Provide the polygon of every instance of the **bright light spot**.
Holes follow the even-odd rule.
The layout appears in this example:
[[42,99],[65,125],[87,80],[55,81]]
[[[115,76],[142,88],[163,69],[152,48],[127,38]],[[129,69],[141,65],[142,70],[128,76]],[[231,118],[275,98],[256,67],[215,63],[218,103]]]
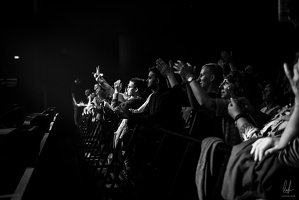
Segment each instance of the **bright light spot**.
[[14,59],[19,59],[19,56],[14,56]]

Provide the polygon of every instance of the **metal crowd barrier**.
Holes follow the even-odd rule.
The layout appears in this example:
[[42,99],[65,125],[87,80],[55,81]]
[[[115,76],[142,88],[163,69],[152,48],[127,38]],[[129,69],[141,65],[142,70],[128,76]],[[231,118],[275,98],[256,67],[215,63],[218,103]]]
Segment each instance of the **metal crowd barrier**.
[[[144,127],[137,124],[132,131],[126,147],[122,147],[121,145],[113,146],[114,133],[117,129],[121,121],[118,117],[114,116],[106,120],[102,117],[96,119],[95,116],[100,116],[104,114],[100,109],[97,114],[90,114],[83,117],[80,129],[81,138],[78,146],[80,154],[80,158],[86,168],[87,173],[91,180],[95,185],[99,197],[123,197],[138,198],[138,195],[144,196],[148,196],[148,199],[155,198],[174,199],[179,197],[192,200],[198,199],[197,192],[194,181],[196,167],[200,153],[202,141],[191,136],[192,129],[196,124],[192,123],[188,130],[177,131],[172,131],[158,127]],[[122,177],[121,173],[124,168],[126,159],[133,154],[140,154],[135,158],[140,165],[135,165],[138,171],[133,171],[130,177]],[[156,135],[156,141],[151,141],[154,146],[147,149],[146,141],[147,135]],[[228,155],[231,149],[225,145],[219,145],[218,150]],[[222,174],[219,172],[219,176],[215,183],[213,191],[218,192],[220,179]],[[142,158],[144,153],[145,160]],[[221,166],[218,171],[222,170]]]
[[58,113],[56,113],[54,107],[50,107],[41,113],[31,113],[26,116],[22,124],[12,128],[1,129],[0,145],[1,149],[0,160],[1,165],[0,182],[1,187],[0,198],[1,199],[21,200],[23,197],[40,156],[41,153],[49,135]]

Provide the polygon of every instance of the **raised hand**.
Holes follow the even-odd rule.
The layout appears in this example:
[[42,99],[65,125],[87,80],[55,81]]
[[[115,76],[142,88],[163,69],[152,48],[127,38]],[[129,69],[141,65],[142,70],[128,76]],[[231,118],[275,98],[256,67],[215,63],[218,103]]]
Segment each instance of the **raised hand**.
[[94,77],[97,82],[102,83],[105,81],[103,77],[103,73],[100,73],[100,66],[97,66],[96,68],[96,72],[92,72],[92,73]]
[[96,68],[96,72],[92,72],[92,73],[95,79],[97,76],[103,76],[102,72],[101,74],[100,71],[100,66],[97,66]]
[[293,92],[295,96],[295,103],[293,112],[289,120],[288,124],[279,140],[277,137],[270,137],[262,138],[258,140],[252,144],[252,149],[250,153],[254,155],[254,159],[259,161],[265,156],[273,154],[286,147],[288,143],[294,139],[298,134],[298,121],[299,116],[298,112],[299,98],[299,58],[297,58],[297,62],[295,63],[293,67],[293,71],[289,70],[288,64],[284,64],[284,69],[286,76],[288,79],[290,83]]
[[120,80],[116,80],[118,81],[114,82],[114,86],[115,92],[120,92],[122,88],[122,84]]
[[242,109],[238,104],[237,100],[233,99],[235,98],[230,98],[230,102],[228,106],[228,113],[233,119],[239,114],[243,113]]
[[232,57],[232,51],[229,53],[225,51],[222,51],[221,53],[221,57],[225,63],[227,63],[231,61]]
[[165,62],[160,58],[159,57],[156,61],[156,65],[157,65],[156,67],[160,72],[163,76],[168,76],[174,74],[172,66],[172,61],[169,61],[169,64],[168,64]]
[[173,72],[178,74],[183,78],[181,79],[186,80],[186,77],[190,75],[191,74],[193,74],[193,66],[189,63],[185,63],[182,61],[178,60],[174,65],[173,67],[176,71]]
[[101,74],[100,71],[100,66],[97,66],[96,69],[96,74],[99,76],[103,76],[102,72]]

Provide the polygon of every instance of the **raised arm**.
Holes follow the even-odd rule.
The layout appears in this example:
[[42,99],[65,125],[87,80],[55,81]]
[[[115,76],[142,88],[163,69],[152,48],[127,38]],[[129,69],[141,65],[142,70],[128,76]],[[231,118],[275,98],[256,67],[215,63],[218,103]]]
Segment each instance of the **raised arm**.
[[199,105],[206,107],[209,111],[214,112],[215,112],[215,108],[211,97],[208,94],[195,79],[195,75],[193,73],[193,68],[191,64],[182,62],[183,61],[177,61],[179,62],[175,63],[174,68],[177,70],[174,72],[180,74],[183,80],[186,80],[190,87],[197,101],[198,101]]
[[96,71],[97,72],[93,73],[93,75],[95,79],[99,84],[104,89],[112,96],[114,92],[114,91],[113,87],[108,84],[108,83],[104,78],[102,73],[100,73],[100,68],[99,65],[96,69]]
[[170,60],[168,65],[166,62],[165,62],[160,58],[156,60],[157,68],[160,72],[160,73],[166,77],[169,82],[171,88],[172,88],[177,85],[178,85],[178,81],[177,81],[172,67],[172,63]]
[[284,64],[284,70],[292,88],[293,92],[295,96],[294,103],[294,109],[287,126],[285,130],[282,135],[277,147],[278,149],[282,149],[286,147],[287,144],[297,136],[298,136],[299,132],[299,57],[297,61],[293,68],[293,72],[291,72],[288,68],[287,64]]
[[253,142],[251,153],[254,154],[254,159],[259,161],[266,155],[272,154],[275,153],[280,150],[284,149],[290,141],[291,141],[296,137],[298,137],[299,129],[299,59],[297,59],[297,61],[293,68],[293,72],[291,72],[286,64],[284,64],[284,70],[292,88],[294,95],[295,95],[294,104],[293,108],[294,108],[293,112],[285,129],[280,139],[272,137],[268,137],[260,139],[254,143]]

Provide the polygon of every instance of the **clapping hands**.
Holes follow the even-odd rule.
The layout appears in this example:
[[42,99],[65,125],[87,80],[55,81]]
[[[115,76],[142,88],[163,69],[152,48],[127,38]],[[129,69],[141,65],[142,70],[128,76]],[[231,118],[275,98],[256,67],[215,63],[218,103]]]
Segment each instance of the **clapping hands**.
[[120,92],[122,88],[122,84],[120,80],[116,80],[118,81],[114,82],[114,89],[116,92]]
[[168,65],[166,62],[165,62],[160,58],[159,57],[156,61],[156,65],[157,65],[156,67],[160,72],[163,76],[170,76],[174,74],[173,69],[172,65],[173,66],[172,60],[171,62],[170,60]]
[[193,74],[193,69],[194,67],[189,63],[184,63],[183,61],[179,60],[175,63],[172,63],[172,61],[169,61],[169,65],[160,58],[156,60],[157,68],[163,76],[170,76],[175,74],[179,74],[182,78],[184,81],[188,75]]
[[186,77],[190,75],[191,74],[193,74],[193,68],[194,68],[191,64],[187,62],[187,63],[182,62],[184,61],[179,60],[173,65],[175,66],[173,66],[176,71],[173,72],[177,74],[178,74],[183,78],[181,79],[186,80]]
[[221,53],[221,57],[225,63],[227,63],[231,62],[232,58],[232,51],[229,53],[225,51],[222,51]]

